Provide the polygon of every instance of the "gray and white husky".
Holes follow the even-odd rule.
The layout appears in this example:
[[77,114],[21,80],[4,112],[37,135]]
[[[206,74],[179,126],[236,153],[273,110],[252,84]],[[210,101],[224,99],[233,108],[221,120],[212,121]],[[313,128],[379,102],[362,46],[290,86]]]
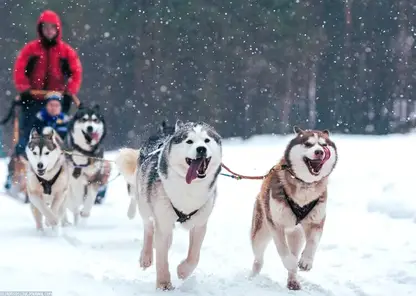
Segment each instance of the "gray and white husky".
[[26,150],[29,166],[27,173],[27,189],[33,215],[35,219],[37,230],[43,231],[43,217],[46,217],[46,225],[52,227],[54,231],[59,229],[59,221],[64,227],[68,224],[66,220],[65,211],[65,206],[68,190],[69,177],[66,162],[61,148],[62,140],[56,132],[50,127],[45,127],[41,134],[33,127]]
[[177,272],[179,278],[185,279],[193,272],[199,261],[201,247],[205,236],[208,219],[213,209],[217,193],[217,179],[221,169],[222,155],[221,137],[212,127],[204,123],[183,122],[177,121],[173,135],[168,135],[161,148],[141,155],[140,151],[148,151],[148,147],[144,146],[140,150],[126,149],[121,150],[116,162],[118,169],[128,182],[133,182],[140,214],[144,223],[144,241],[140,259],[140,266],[145,269],[152,265],[153,257],[153,243],[155,243],[156,253],[156,268],[157,272],[156,287],[163,290],[173,290],[168,260],[168,254],[172,241],[173,230],[175,222],[179,222],[185,229],[189,230],[190,242],[187,258],[178,265]]
[[101,185],[102,176],[104,173],[104,163],[98,158],[103,158],[104,150],[102,146],[102,142],[106,134],[106,125],[98,105],[88,107],[81,105],[69,124],[68,134],[65,140],[66,149],[69,151],[68,160],[70,172],[69,192],[68,201],[68,209],[74,213],[74,225],[78,224],[80,216],[83,218],[89,218],[98,190]]

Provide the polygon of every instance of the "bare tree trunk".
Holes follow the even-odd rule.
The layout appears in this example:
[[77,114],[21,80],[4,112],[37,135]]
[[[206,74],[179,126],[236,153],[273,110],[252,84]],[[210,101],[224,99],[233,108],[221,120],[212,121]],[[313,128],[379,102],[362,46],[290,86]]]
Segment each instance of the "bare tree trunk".
[[282,111],[280,131],[283,133],[288,130],[290,117],[291,110],[293,103],[293,87],[292,83],[293,73],[293,66],[291,62],[289,62],[289,63],[286,70],[286,92],[285,96],[283,100],[283,107]]
[[309,106],[308,127],[308,128],[312,129],[316,124],[316,64],[317,63],[313,62],[309,73],[308,97]]

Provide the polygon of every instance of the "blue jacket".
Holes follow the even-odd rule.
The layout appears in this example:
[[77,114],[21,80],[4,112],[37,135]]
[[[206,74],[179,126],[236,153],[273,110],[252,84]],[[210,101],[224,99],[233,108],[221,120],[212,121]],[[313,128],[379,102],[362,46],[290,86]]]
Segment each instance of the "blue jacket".
[[70,120],[69,116],[63,113],[61,113],[57,116],[52,116],[47,113],[46,108],[41,109],[38,113],[37,112],[35,126],[40,133],[44,127],[52,127],[59,135],[62,139],[64,139],[67,133],[68,129],[68,124]]

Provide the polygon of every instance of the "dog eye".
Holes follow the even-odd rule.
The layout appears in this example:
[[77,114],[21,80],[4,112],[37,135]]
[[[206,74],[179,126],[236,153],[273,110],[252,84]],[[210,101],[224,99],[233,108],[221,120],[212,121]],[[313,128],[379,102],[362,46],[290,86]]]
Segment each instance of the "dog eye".
[[36,154],[38,153],[33,151],[33,155],[38,155]]
[[327,143],[322,143],[321,146],[327,146]]
[[189,144],[193,144],[193,141],[191,140],[187,140],[186,143]]
[[210,141],[210,139],[206,138],[204,142],[207,143],[211,142]]
[[49,155],[50,152],[45,152],[45,155]]
[[306,148],[310,148],[314,145],[308,142],[304,142],[306,143],[304,144]]
[[93,122],[98,123],[99,121],[97,118],[93,120]]

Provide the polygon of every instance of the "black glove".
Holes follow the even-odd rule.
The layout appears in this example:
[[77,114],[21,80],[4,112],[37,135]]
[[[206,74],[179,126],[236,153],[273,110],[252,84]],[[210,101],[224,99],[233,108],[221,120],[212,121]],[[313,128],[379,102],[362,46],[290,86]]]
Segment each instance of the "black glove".
[[68,113],[70,109],[71,105],[73,98],[72,100],[72,95],[68,94],[64,94],[63,96],[62,105],[62,112],[64,113]]
[[25,106],[29,106],[34,103],[34,99],[31,93],[30,94],[30,89],[29,89],[25,91],[24,90],[21,94],[20,92],[20,105]]

